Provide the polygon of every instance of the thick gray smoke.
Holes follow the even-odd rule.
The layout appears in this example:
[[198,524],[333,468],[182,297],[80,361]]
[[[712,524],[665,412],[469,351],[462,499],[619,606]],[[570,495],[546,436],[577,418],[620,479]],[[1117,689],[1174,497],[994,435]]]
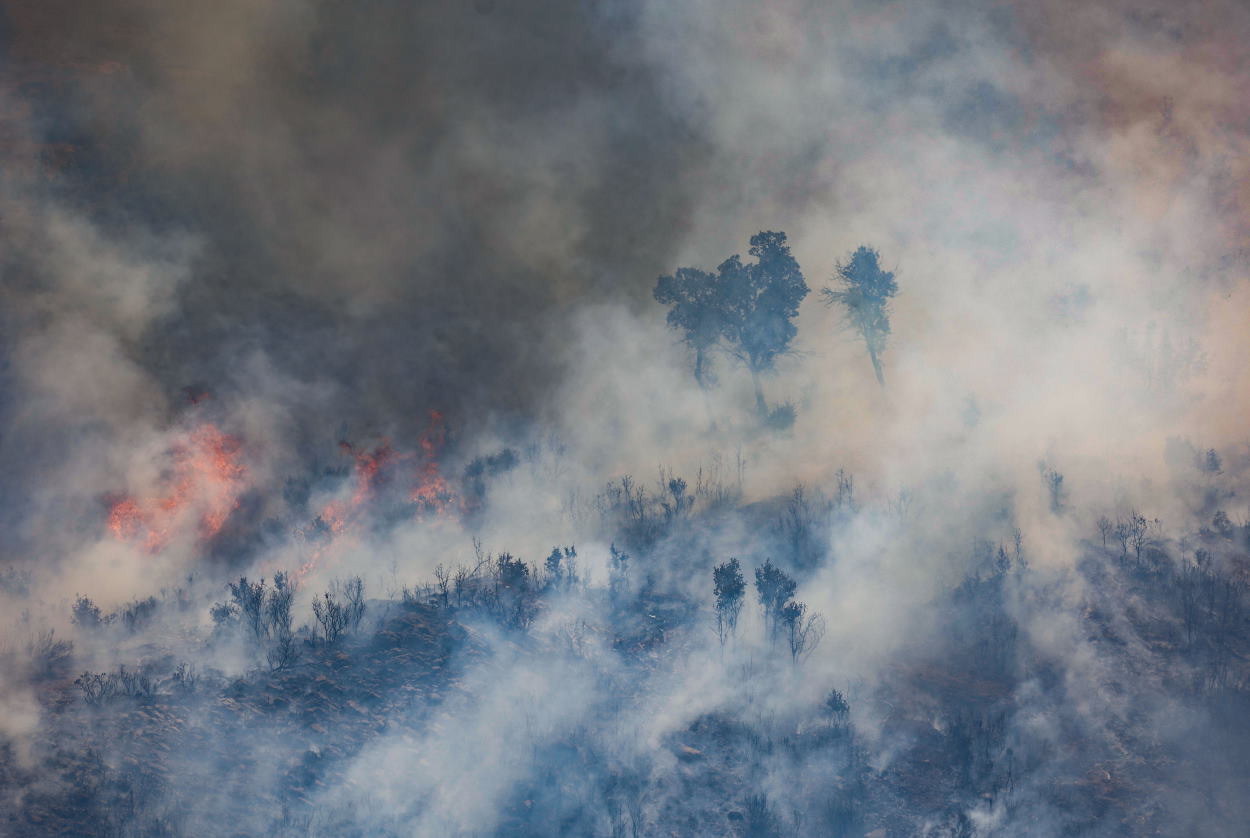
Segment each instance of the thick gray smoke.
[[[154,812],[184,811],[188,830],[226,805],[258,835],[278,821],[227,792],[194,794],[230,758],[245,764],[230,782],[271,790],[291,834],[684,834],[1069,834],[1133,834],[1134,825],[1099,820],[1155,794],[1161,828],[1227,835],[1248,806],[1239,758],[1196,755],[1243,699],[1241,620],[1250,390],[1245,244],[1249,11],[1234,3],[751,2],[222,2],[13,0],[0,13],[5,81],[0,89],[0,590],[6,634],[0,732],[9,742],[5,790],[64,786],[36,770],[56,736],[90,727],[59,710],[76,689],[38,670],[62,637],[77,671],[176,657],[218,674],[229,701],[289,690],[302,670],[269,660],[212,604],[227,599],[226,580],[294,573],[297,625],[333,581],[360,575],[372,597],[352,666],[373,667],[387,638],[434,647],[417,682],[377,687],[376,726],[295,732],[275,717],[253,739],[216,703],[183,721],[215,733],[215,763],[184,754],[141,796]],[[687,348],[651,296],[657,277],[687,265],[712,270],[761,230],[783,230],[813,292],[863,243],[877,248],[899,284],[879,386],[860,337],[814,292],[800,306],[796,343],[762,382],[772,415],[758,415],[750,373],[725,350],[710,353],[711,386],[695,383]],[[810,656],[778,660],[750,590],[737,641],[722,647],[712,627],[710,568],[736,555],[748,573],[775,558],[825,632]],[[519,555],[536,585],[553,544],[576,546],[580,583],[552,587],[525,620],[504,598],[455,608],[435,575],[477,568],[511,591],[499,553]],[[972,742],[953,798],[921,766],[962,736]],[[845,725],[815,711],[835,687],[851,702]],[[100,630],[74,606],[80,595],[119,618]],[[82,744],[117,772],[125,742]],[[307,633],[303,667],[336,660]],[[1170,609],[1149,591],[1208,590]],[[127,610],[152,595],[163,604],[151,623]],[[153,823],[112,809],[118,835]],[[1186,796],[1202,786],[1221,802],[1202,808]]]

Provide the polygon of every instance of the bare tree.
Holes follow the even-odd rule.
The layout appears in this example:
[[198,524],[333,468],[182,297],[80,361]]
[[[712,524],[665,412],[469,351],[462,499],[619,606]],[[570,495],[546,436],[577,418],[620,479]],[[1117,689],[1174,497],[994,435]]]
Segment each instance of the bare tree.
[[266,630],[264,610],[265,584],[263,577],[259,582],[252,583],[245,577],[241,577],[237,583],[233,582],[228,583],[232,598],[245,623],[254,637],[258,642],[264,638]]
[[356,576],[335,584],[340,589],[344,605],[347,626],[354,631],[358,629],[363,618],[366,608],[363,590],[363,582],[360,576]]
[[331,591],[326,591],[319,597],[314,598],[312,605],[315,619],[320,626],[323,639],[327,646],[335,643],[344,631],[347,625],[347,617],[345,608]]
[[445,609],[449,603],[449,592],[451,580],[451,573],[444,565],[439,563],[434,570],[437,587]]
[[1097,528],[1101,537],[1103,550],[1107,548],[1107,538],[1114,533],[1114,525],[1106,515],[1101,515],[1097,522]]
[[270,644],[266,651],[266,658],[271,670],[283,669],[294,663],[298,657],[298,648],[292,628],[291,608],[294,590],[286,574],[278,571],[274,577],[274,587],[266,596],[265,604],[266,626]]
[[782,609],[780,617],[786,636],[793,663],[797,664],[809,656],[823,638],[826,628],[826,624],[821,614],[808,612],[806,604],[791,600]]

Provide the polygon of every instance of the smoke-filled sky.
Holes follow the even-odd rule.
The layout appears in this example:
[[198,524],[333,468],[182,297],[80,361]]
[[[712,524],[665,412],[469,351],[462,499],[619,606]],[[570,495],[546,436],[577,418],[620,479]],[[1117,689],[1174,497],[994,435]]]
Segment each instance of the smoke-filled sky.
[[[859,243],[877,246],[901,283],[883,394],[869,387],[861,350],[813,293],[801,309],[798,350],[768,387],[800,408],[793,442],[755,458],[812,482],[846,465],[884,493],[960,463],[1032,470],[1039,459],[1103,474],[1109,466],[1155,477],[1166,437],[1180,434],[1199,446],[1238,443],[1245,406],[1244,163],[1247,11],[1237,3],[666,4],[476,2],[459,4],[294,2],[197,4],[129,0],[108,3],[10,2],[4,6],[4,313],[3,480],[6,561],[63,562],[98,531],[104,493],[141,489],[195,399],[249,445],[249,481],[271,487],[343,438],[415,441],[433,408],[446,413],[454,440],[516,440],[538,424],[559,429],[599,480],[619,471],[647,472],[707,443],[708,412],[734,411],[742,374],[722,358],[722,387],[709,406],[689,384],[682,349],[649,296],[656,276],[680,265],[715,266],[760,229],[784,229],[813,288]],[[965,428],[969,410],[981,418],[975,441]]]

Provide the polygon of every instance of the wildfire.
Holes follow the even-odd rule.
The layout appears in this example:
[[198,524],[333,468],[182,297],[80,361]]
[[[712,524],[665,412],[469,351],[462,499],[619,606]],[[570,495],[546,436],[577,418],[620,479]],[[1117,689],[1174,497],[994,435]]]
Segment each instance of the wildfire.
[[386,440],[374,450],[358,450],[346,440],[339,443],[342,450],[353,457],[356,486],[350,499],[333,501],[327,504],[318,516],[321,525],[333,535],[342,533],[374,492],[381,479],[384,468],[399,458]]
[[309,557],[295,575],[300,581],[318,566],[335,540],[354,529],[356,523],[367,511],[371,502],[381,493],[382,486],[393,481],[403,486],[408,480],[396,467],[400,463],[416,458],[418,462],[410,489],[406,495],[407,502],[415,507],[417,516],[433,515],[444,517],[458,501],[458,496],[447,479],[442,476],[438,458],[448,438],[443,413],[431,410],[429,424],[418,439],[419,452],[399,453],[385,439],[374,449],[358,448],[345,440],[339,443],[341,449],[353,458],[355,487],[350,497],[329,502],[321,510],[312,527],[298,531],[299,536],[311,545]]
[[446,479],[442,476],[438,457],[446,443],[447,433],[443,413],[433,409],[430,413],[430,423],[419,439],[419,444],[422,454],[422,462],[418,469],[417,484],[410,493],[410,500],[418,506],[418,513],[429,513],[442,514],[448,511],[457,499],[456,494]]
[[238,505],[245,483],[246,467],[240,462],[242,446],[240,440],[224,433],[210,422],[194,429],[172,449],[170,473],[164,491],[153,497],[141,499],[131,495],[123,495],[111,504],[108,519],[108,527],[118,539],[141,542],[148,551],[157,552],[164,548],[179,528],[187,510],[198,513],[197,534],[201,540],[209,540],[219,532]]

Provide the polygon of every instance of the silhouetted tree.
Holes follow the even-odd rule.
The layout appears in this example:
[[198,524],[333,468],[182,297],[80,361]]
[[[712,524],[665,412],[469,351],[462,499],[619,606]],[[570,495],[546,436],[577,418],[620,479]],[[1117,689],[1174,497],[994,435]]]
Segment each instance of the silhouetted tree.
[[1064,487],[1064,475],[1041,461],[1039,468],[1043,483],[1046,488],[1051,512],[1057,514],[1062,512],[1065,492]]
[[845,306],[847,322],[861,333],[865,340],[878,382],[884,387],[884,378],[880,358],[890,332],[888,302],[898,292],[894,274],[881,269],[879,253],[871,247],[861,246],[851,255],[849,263],[837,265],[835,278],[844,285],[839,291],[828,287],[822,289],[822,297],[827,305],[841,304]]
[[785,545],[791,561],[798,567],[812,567],[824,557],[826,551],[827,531],[834,506],[820,491],[810,494],[800,483],[792,492],[775,526],[776,531]]
[[563,588],[567,589],[572,587],[577,581],[576,558],[577,554],[575,547],[566,547],[562,549],[554,546],[552,551],[545,560],[546,580],[547,586],[553,589]]
[[662,496],[660,502],[667,522],[687,515],[693,507],[695,500],[694,496],[687,493],[687,484],[685,480],[679,477],[670,477],[667,482],[661,481],[667,497]]
[[153,595],[143,599],[138,599],[126,605],[118,612],[110,617],[115,618],[120,617],[121,623],[128,631],[135,632],[141,629],[151,620],[158,610],[160,603]]
[[759,602],[763,611],[766,631],[770,640],[774,638],[781,624],[782,610],[797,589],[797,583],[781,570],[772,564],[770,560],[766,560],[763,566],[755,570],[755,585]]
[[713,573],[715,604],[718,637],[723,647],[727,638],[736,632],[736,626],[743,603],[746,586],[737,557],[730,560],[715,567]]
[[630,556],[624,551],[618,550],[613,542],[610,546],[609,573],[609,591],[614,601],[629,590],[629,566]]
[[804,603],[792,600],[783,605],[779,615],[780,624],[784,629],[788,647],[792,657],[792,662],[797,664],[813,651],[823,637],[825,630],[825,621],[820,614],[810,613]]
[[563,556],[558,546],[554,548],[545,560],[545,567],[548,583],[554,587],[558,585],[562,578],[562,572],[561,565]]
[[659,277],[654,292],[654,297],[659,303],[669,306],[667,321],[670,326],[684,332],[684,342],[694,351],[694,374],[699,386],[705,388],[708,384],[707,355],[720,339],[724,325],[721,295],[717,276],[695,268],[678,268],[674,275]]
[[246,577],[241,577],[237,583],[233,582],[228,583],[232,598],[234,603],[253,636],[258,641],[262,640],[265,634],[265,624],[263,607],[265,591],[265,583],[263,577],[260,581],[253,583],[249,582]]
[[1111,520],[1104,515],[1099,517],[1097,522],[1097,526],[1101,539],[1103,548],[1106,549],[1108,537],[1114,533],[1115,528]]
[[436,566],[434,573],[438,591],[444,607],[447,607],[449,603],[449,594],[451,582],[451,572],[441,563]]
[[831,690],[825,701],[825,706],[829,713],[836,721],[843,722],[849,717],[850,707],[845,695],[836,688]]
[[267,593],[265,601],[265,614],[268,633],[274,638],[291,633],[292,620],[291,611],[294,591],[288,575],[280,571],[275,573],[273,580],[273,590]]
[[89,598],[79,594],[72,609],[72,620],[75,625],[85,629],[95,629],[100,627],[104,621],[102,617],[100,608]]
[[337,580],[319,597],[315,597],[312,604],[315,618],[321,628],[324,641],[327,645],[332,644],[349,629],[354,630],[359,627],[366,609],[363,592],[363,580],[357,576],[342,580]]
[[343,633],[347,625],[347,616],[345,608],[332,591],[326,591],[319,597],[315,597],[312,604],[314,616],[321,628],[324,641],[328,645],[333,644]]
[[530,574],[529,566],[522,560],[506,552],[496,558],[496,570],[499,587],[516,590],[528,590]]
[[718,268],[723,289],[724,331],[728,351],[748,368],[752,376],[758,410],[763,414],[768,414],[759,376],[773,370],[778,357],[789,352],[798,328],[792,322],[798,311],[798,307],[809,291],[799,266],[786,243],[786,234],[781,232],[760,232],[750,239],[749,254],[757,260],[754,264],[742,264],[738,256],[733,256]]
[[727,351],[746,366],[753,377],[757,406],[762,414],[768,414],[759,376],[774,369],[776,358],[788,352],[797,330],[792,322],[809,290],[782,232],[761,232],[751,237],[749,253],[757,261],[745,265],[737,254],[720,264],[715,275],[694,268],[683,268],[658,280],[655,292],[656,300],[670,307],[667,322],[685,333],[685,342],[695,350],[695,375],[701,387],[707,384],[705,365],[707,353],[723,339]]
[[508,553],[503,553],[495,558],[495,596],[500,618],[508,625],[521,629],[526,629],[534,617],[534,608],[531,583],[532,576],[530,567],[523,560]]
[[72,659],[73,642],[55,639],[55,630],[47,630],[34,635],[26,642],[26,651],[30,664],[30,676],[35,680],[49,680],[64,675]]
[[1235,528],[1231,520],[1226,511],[1222,509],[1217,509],[1213,516],[1211,525],[1214,533],[1223,538],[1230,539],[1235,535]]
[[363,618],[366,608],[363,592],[363,581],[358,575],[336,584],[342,593],[347,624],[353,631],[358,628]]

